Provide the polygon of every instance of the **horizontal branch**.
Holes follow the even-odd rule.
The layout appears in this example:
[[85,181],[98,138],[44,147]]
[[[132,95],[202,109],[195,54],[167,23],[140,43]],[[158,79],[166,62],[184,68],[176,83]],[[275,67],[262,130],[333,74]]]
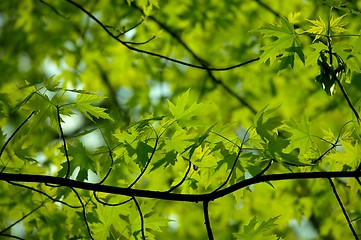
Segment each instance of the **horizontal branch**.
[[227,195],[238,190],[254,184],[265,182],[274,181],[300,179],[322,179],[348,177],[357,178],[361,177],[361,171],[335,171],[333,172],[305,172],[293,173],[273,174],[265,175],[243,180],[242,181],[216,192],[201,194],[184,194],[137,189],[125,188],[78,181],[74,180],[51,176],[26,174],[4,173],[0,173],[0,180],[16,182],[29,182],[57,184],[65,187],[76,188],[86,190],[133,197],[140,197],[175,201],[192,202],[212,201]]

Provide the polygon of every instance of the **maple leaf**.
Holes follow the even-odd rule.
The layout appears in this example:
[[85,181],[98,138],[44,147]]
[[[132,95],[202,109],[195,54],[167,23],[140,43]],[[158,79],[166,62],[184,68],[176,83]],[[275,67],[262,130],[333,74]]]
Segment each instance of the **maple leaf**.
[[[267,239],[280,239],[274,234],[269,234],[266,232],[272,228],[272,227],[276,226],[275,221],[280,217],[278,216],[265,221],[262,221],[260,225],[259,226],[257,221],[257,217],[253,217],[249,223],[248,225],[244,226],[244,231],[241,233],[237,233],[233,235],[238,239],[252,239],[256,240],[265,239],[265,236],[267,236]],[[256,226],[257,224],[258,226],[257,228]]]
[[83,93],[79,94],[78,93],[75,104],[78,109],[84,114],[84,116],[93,121],[92,115],[93,116],[97,118],[100,118],[112,120],[110,116],[104,111],[107,109],[91,105],[106,98],[107,97],[97,95],[89,94],[81,94]]
[[320,20],[308,20],[309,22],[313,24],[313,26],[310,26],[308,30],[304,31],[316,35],[314,40],[313,42],[320,38],[321,37],[327,34],[327,28],[326,24],[320,16],[319,19]]
[[346,14],[339,17],[336,17],[332,16],[329,21],[329,27],[327,26],[327,22],[326,24],[320,16],[318,20],[308,20],[309,22],[313,24],[313,25],[309,27],[310,28],[304,32],[310,33],[316,35],[314,40],[313,42],[320,38],[329,34],[330,33],[333,33],[338,34],[347,31],[344,27],[349,23],[346,22],[341,20],[348,14]]
[[[281,21],[280,25],[267,24],[257,30],[262,33],[266,37],[276,37],[277,40],[261,48],[264,51],[260,57],[260,62],[265,62],[269,59],[272,64],[279,54],[284,51],[288,53],[287,55],[294,55],[296,52],[303,63],[304,61],[304,57],[301,49],[301,45],[295,33],[293,25],[285,18],[281,18]],[[294,58],[287,58],[286,61],[287,61],[286,66],[290,65],[293,66],[293,62]],[[282,63],[283,66],[286,63]]]

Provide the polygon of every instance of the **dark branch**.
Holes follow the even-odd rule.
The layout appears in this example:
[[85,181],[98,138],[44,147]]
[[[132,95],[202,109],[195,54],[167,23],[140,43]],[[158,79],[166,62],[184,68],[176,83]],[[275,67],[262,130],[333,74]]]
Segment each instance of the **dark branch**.
[[68,178],[70,174],[70,163],[69,156],[68,154],[66,141],[64,135],[61,124],[60,111],[58,104],[56,107],[57,111],[57,115],[58,125],[60,132],[62,141],[63,141],[64,152],[66,157],[67,165],[67,171],[65,177],[66,178]]
[[144,217],[140,206],[138,202],[135,197],[132,197],[132,199],[134,202],[138,211],[140,217],[141,225],[141,229],[142,239],[144,240],[146,239],[145,234],[144,219]]
[[5,232],[9,230],[14,226],[32,214],[36,211],[45,204],[43,203],[45,202],[42,203],[37,207],[32,210],[28,213],[26,214],[22,217],[10,225],[6,228],[1,231],[0,234],[0,235],[4,235]]
[[146,171],[155,153],[157,146],[158,146],[159,138],[160,137],[156,136],[155,144],[153,148],[152,152],[145,166],[141,172],[135,180],[130,184],[128,188],[130,188],[135,185],[144,174]]
[[213,240],[214,239],[212,231],[209,217],[208,204],[210,202],[206,201],[203,201],[203,210],[205,222],[208,238],[209,240]]
[[192,162],[190,161],[188,161],[188,166],[187,170],[185,174],[179,183],[178,183],[169,189],[167,192],[171,192],[183,184],[183,183],[187,178],[192,166]]
[[359,239],[357,234],[355,230],[352,225],[345,208],[340,198],[340,197],[337,192],[335,185],[332,180],[333,179],[328,178],[330,184],[332,188],[332,190],[338,202],[338,203],[342,210],[343,214],[345,217],[351,231],[355,239],[357,240]]
[[[9,138],[5,143],[1,149],[0,152],[0,157],[1,157],[6,147],[12,139],[16,134],[22,127],[35,113],[35,111],[32,111],[30,115],[19,125]],[[3,168],[1,172],[4,170]]]
[[85,206],[78,192],[71,186],[69,186],[71,190],[75,193],[82,207],[82,211],[85,224],[86,225],[89,236],[92,240],[94,240],[93,236],[92,236],[89,224],[87,220],[86,211]]
[[16,186],[28,189],[32,191],[38,192],[39,193],[47,197],[51,200],[55,202],[58,202],[71,208],[79,208],[82,206],[75,206],[68,204],[68,203],[61,200],[56,199],[53,197],[42,191],[32,187],[17,183],[16,183],[9,181],[8,182],[8,183]]
[[332,172],[300,172],[264,175],[248,179],[245,179],[235,184],[216,192],[203,194],[183,194],[155,191],[135,189],[125,188],[113,186],[96,184],[51,176],[26,174],[4,173],[0,173],[0,180],[19,182],[33,182],[57,184],[68,187],[107,193],[122,195],[132,197],[140,197],[157,199],[190,202],[196,202],[211,201],[225,196],[253,184],[262,183],[270,181],[292,180],[297,179],[321,179],[334,178],[353,177],[351,178],[361,177],[361,172],[357,171],[336,171]]

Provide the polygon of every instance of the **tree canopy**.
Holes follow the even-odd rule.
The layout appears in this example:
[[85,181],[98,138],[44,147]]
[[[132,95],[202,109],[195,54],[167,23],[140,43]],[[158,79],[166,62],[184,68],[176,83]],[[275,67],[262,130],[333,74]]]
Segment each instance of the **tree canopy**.
[[361,234],[361,135],[360,122],[361,74],[360,2],[332,0],[302,1],[233,0],[221,1],[112,0],[102,1],[67,0],[5,1],[0,1],[0,237],[12,239],[272,239],[358,239]]

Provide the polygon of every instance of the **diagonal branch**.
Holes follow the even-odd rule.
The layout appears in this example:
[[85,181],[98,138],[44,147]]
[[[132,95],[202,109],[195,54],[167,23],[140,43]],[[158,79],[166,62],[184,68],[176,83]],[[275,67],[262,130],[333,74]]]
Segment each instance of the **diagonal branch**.
[[63,142],[64,152],[66,157],[67,165],[67,170],[65,178],[69,178],[70,172],[70,162],[68,153],[67,146],[64,134],[62,129],[61,122],[60,113],[60,109],[58,105],[56,106],[57,112],[57,118],[59,130],[60,130],[61,138]]
[[359,239],[357,234],[351,223],[351,220],[349,218],[345,208],[342,202],[338,193],[337,192],[335,185],[332,180],[333,179],[328,178],[330,184],[332,188],[332,190],[338,202],[339,206],[340,206],[344,216],[345,216],[346,220],[353,235],[355,239],[356,240],[358,240]]
[[150,156],[145,166],[142,170],[140,174],[138,176],[128,187],[129,188],[133,187],[139,180],[144,174],[148,168],[149,165],[155,153],[158,146],[159,138],[157,135],[156,138],[154,146]]
[[[35,113],[35,111],[32,111],[28,117],[20,124],[7,140],[3,146],[0,151],[0,157],[1,157],[6,147],[12,139],[16,134],[23,126]],[[1,172],[4,170],[3,168]]]
[[4,235],[5,232],[9,230],[14,226],[19,223],[26,218],[32,214],[44,205],[44,202],[38,206],[22,217],[10,225],[6,228],[2,230],[1,229],[0,235]]

